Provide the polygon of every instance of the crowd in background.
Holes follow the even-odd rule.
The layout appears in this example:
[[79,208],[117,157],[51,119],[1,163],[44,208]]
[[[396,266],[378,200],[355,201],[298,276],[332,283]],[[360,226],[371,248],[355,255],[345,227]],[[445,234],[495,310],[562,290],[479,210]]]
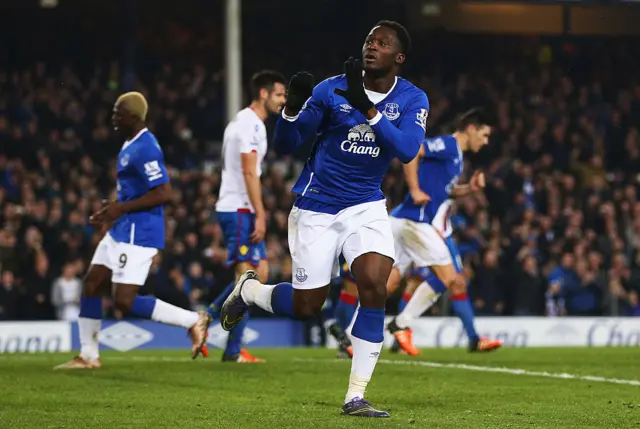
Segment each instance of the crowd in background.
[[[486,191],[460,200],[454,215],[455,235],[460,246],[476,311],[482,315],[640,315],[640,82],[638,44],[632,41],[562,40],[438,35],[436,44],[431,36],[415,36],[414,45],[424,47],[426,54],[416,51],[405,76],[426,91],[432,104],[427,125],[432,136],[463,109],[480,105],[494,109],[497,121],[488,147],[478,154],[465,157],[466,178],[477,168],[487,175]],[[88,218],[115,189],[114,159],[123,141],[110,128],[111,107],[128,82],[148,97],[150,106],[148,123],[163,148],[176,195],[165,210],[167,227],[166,250],[157,256],[143,291],[188,309],[206,305],[233,277],[225,265],[226,250],[214,207],[220,183],[219,160],[220,142],[225,124],[224,73],[217,61],[205,61],[198,53],[220,43],[214,32],[207,37],[173,26],[163,34],[173,43],[162,45],[151,30],[138,31],[139,68],[119,60],[100,61],[92,66],[78,62],[35,61],[0,69],[0,319],[76,319],[84,272],[101,235],[88,224]],[[287,215],[295,197],[289,192],[306,158],[307,145],[293,156],[266,155],[263,179],[264,204],[268,214],[267,254],[270,266],[270,282],[291,281],[291,266],[287,243]],[[249,43],[244,68],[247,74],[265,67],[277,68],[288,75],[302,67],[313,72],[318,80],[341,72],[341,50],[329,56],[305,55],[301,61],[281,56],[276,48]],[[382,185],[390,209],[402,200],[405,190],[400,162],[393,163]],[[107,316],[123,317],[112,309],[106,284],[104,306]],[[435,306],[433,313],[446,313],[448,308]],[[276,119],[268,121],[270,133]],[[388,310],[396,310],[392,298]]]

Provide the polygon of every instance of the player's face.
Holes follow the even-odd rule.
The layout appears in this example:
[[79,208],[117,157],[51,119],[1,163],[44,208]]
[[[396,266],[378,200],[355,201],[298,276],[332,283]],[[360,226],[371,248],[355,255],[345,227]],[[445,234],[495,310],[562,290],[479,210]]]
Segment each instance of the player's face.
[[286,97],[285,86],[281,83],[274,83],[272,90],[267,96],[265,103],[265,106],[268,112],[272,114],[277,114],[281,112],[282,107],[286,101]]
[[112,124],[115,131],[123,132],[126,133],[131,128],[135,118],[131,114],[123,103],[114,105],[112,119]]
[[483,147],[488,144],[489,139],[491,132],[491,128],[486,125],[482,125],[478,127],[472,126],[469,127],[470,141],[471,150],[474,152],[478,152]]
[[405,56],[400,51],[401,47],[395,31],[387,27],[379,26],[373,28],[365,40],[362,50],[363,66],[366,71],[389,71],[394,65],[398,65],[404,62]]

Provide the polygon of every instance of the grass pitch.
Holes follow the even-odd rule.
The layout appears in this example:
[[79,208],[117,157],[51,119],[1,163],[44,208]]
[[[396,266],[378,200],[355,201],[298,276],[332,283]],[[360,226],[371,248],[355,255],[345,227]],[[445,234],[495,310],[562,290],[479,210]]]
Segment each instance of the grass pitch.
[[340,416],[340,405],[347,387],[350,362],[335,360],[333,351],[324,349],[251,350],[269,362],[259,365],[220,363],[220,351],[212,351],[209,359],[190,361],[187,352],[103,352],[103,369],[93,371],[52,371],[53,366],[70,358],[73,354],[30,354],[0,355],[0,428],[274,428],[391,428],[400,427],[435,428],[640,428],[640,348],[583,348],[559,349],[511,348],[488,354],[469,354],[461,349],[426,349],[418,359],[394,355],[384,350],[366,396],[373,405],[390,412],[393,418],[377,420]]

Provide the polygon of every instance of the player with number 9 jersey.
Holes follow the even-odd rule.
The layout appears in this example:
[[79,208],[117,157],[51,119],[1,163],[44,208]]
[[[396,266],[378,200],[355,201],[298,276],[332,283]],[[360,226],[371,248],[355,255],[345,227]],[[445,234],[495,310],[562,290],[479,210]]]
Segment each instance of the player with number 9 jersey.
[[119,97],[114,106],[112,119],[115,130],[126,138],[117,159],[117,200],[108,203],[90,218],[91,224],[107,232],[97,246],[83,286],[78,323],[81,348],[80,353],[70,361],[56,367],[56,369],[91,369],[101,367],[98,340],[102,316],[102,285],[110,279],[114,285],[113,290],[115,308],[125,316],[130,314],[162,323],[186,328],[192,340],[192,358],[207,354],[206,345],[207,332],[211,319],[206,312],[196,312],[183,309],[151,296],[138,296],[138,289],[145,283],[154,258],[165,243],[164,205],[170,201],[172,193],[162,151],[155,137],[144,124],[148,108],[146,99],[139,92],[130,92]]

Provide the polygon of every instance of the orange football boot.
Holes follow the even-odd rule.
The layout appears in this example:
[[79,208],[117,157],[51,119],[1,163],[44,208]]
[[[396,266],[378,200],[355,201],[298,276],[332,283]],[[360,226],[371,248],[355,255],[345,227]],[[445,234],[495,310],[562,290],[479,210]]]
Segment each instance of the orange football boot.
[[483,337],[476,342],[471,344],[469,350],[472,352],[487,352],[496,350],[503,346],[503,342],[499,340],[491,340],[487,338]]

